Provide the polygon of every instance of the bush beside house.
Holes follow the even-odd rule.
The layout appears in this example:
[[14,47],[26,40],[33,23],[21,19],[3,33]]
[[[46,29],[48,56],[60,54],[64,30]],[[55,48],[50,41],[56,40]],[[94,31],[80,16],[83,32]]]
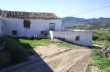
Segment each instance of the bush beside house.
[[0,52],[0,66],[2,66],[6,65],[10,62],[11,56],[10,58],[10,53],[6,51],[4,52]]
[[19,63],[27,59],[29,55],[28,54],[27,50],[22,46],[20,42],[12,38],[5,37],[3,38],[6,43],[5,48],[4,47],[5,51],[9,52],[9,53],[11,57],[11,63],[15,64],[18,63]]

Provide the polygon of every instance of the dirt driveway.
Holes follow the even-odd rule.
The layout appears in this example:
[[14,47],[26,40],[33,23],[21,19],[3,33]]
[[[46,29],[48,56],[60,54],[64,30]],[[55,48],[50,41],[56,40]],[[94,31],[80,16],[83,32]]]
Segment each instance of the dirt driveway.
[[52,45],[46,46],[41,46],[36,49],[36,51],[42,53],[42,57],[45,57],[44,60],[54,72],[86,72],[87,66],[88,66],[88,62],[90,58],[90,56],[91,50],[89,49],[74,49],[76,48],[72,49],[70,49],[66,48],[68,49],[63,48],[59,48],[59,47],[53,44]]
[[41,57],[36,55],[37,56],[33,56],[29,58],[31,59],[28,61],[15,66],[13,66],[3,70],[0,70],[0,72],[86,72],[86,71],[90,57],[91,51],[90,49],[70,49],[60,48],[55,45],[51,44],[53,45],[45,46],[40,46],[36,49],[34,50],[38,53],[39,51],[42,55],[42,59]]
[[49,44],[51,45],[43,46],[39,46],[36,48],[33,49],[38,53],[41,54],[42,59],[43,58],[51,55],[52,56],[55,54],[62,52],[69,49],[70,48],[66,48],[60,47],[60,49],[57,45],[53,44]]

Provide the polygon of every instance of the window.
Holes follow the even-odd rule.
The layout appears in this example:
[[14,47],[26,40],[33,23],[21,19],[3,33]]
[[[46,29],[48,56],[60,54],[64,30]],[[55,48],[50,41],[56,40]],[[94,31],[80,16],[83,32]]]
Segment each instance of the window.
[[24,28],[30,28],[30,20],[24,20]]
[[41,31],[41,35],[47,35],[47,31]]
[[12,35],[17,35],[17,30],[13,30],[12,33]]
[[78,36],[77,35],[75,40],[78,41],[80,40],[80,37]]
[[49,28],[49,30],[53,30],[54,32],[55,28],[55,23],[50,23]]

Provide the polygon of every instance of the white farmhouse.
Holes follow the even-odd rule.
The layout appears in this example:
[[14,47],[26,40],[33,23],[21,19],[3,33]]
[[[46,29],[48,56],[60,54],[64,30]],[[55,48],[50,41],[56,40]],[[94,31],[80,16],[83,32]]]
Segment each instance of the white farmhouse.
[[50,13],[45,13],[39,12],[41,13],[31,12],[26,12],[14,11],[10,11],[0,10],[0,35],[14,36],[17,37],[27,37],[40,36],[43,32],[45,35],[47,31],[47,36],[52,39],[57,38],[62,38],[66,40],[67,41],[77,44],[87,46],[92,46],[92,33],[91,31],[77,30],[71,31],[67,31],[63,30],[62,21],[63,20],[55,15],[56,14]]
[[43,13],[29,12],[25,12],[11,11],[7,11],[1,10],[0,15],[1,16],[0,23],[0,35],[16,36],[20,37],[24,37],[36,35],[40,35],[42,31],[46,31],[53,30],[58,31],[62,29],[61,26],[62,28],[62,19],[56,16],[55,14],[51,13]]

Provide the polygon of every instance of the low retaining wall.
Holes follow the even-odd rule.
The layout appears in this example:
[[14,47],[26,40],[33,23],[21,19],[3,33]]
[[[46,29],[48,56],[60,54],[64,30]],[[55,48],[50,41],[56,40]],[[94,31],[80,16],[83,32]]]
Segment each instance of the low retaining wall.
[[65,39],[65,40],[70,42],[73,43],[86,46],[92,46],[92,32],[90,31],[84,31],[78,30],[80,31],[49,31],[49,35],[51,39],[53,39],[58,38],[56,39],[60,38]]

